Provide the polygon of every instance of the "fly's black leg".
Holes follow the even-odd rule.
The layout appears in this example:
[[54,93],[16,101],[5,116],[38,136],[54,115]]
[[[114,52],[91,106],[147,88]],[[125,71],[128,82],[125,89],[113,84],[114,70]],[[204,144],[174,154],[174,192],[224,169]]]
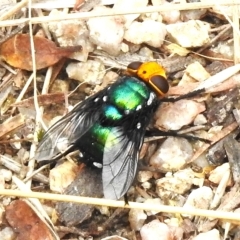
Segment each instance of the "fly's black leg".
[[147,130],[145,136],[146,137],[154,137],[159,136],[166,137],[164,136],[169,137],[169,136],[174,137],[179,137],[191,140],[197,140],[207,143],[211,143],[211,141],[206,139],[190,135],[186,134],[181,134],[176,131],[162,131],[158,129],[154,129],[150,130]]
[[[176,137],[180,137],[191,140],[199,140],[206,143],[210,143],[212,142],[206,139],[190,135],[186,134],[181,134],[176,131],[168,130],[170,131],[162,131],[158,129],[152,129],[146,131],[145,137],[164,136],[168,137],[169,136]],[[200,94],[205,92],[205,91],[204,87],[203,89],[199,89],[181,96],[174,98],[164,98],[159,100],[159,103],[164,102],[175,102],[180,100],[183,99],[194,97]]]
[[127,193],[125,195],[124,193],[124,198],[125,206],[128,205],[129,205]]
[[161,102],[175,102],[179,100],[189,98],[194,97],[200,94],[200,93],[204,93],[205,91],[204,87],[203,89],[196,90],[192,92],[190,92],[184,95],[174,98],[164,98],[159,101]]

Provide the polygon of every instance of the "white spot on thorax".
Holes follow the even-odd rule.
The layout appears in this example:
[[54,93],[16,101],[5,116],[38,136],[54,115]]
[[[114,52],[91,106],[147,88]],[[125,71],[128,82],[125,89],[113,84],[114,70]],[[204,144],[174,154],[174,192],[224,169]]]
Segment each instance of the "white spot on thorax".
[[93,162],[93,165],[98,168],[102,168],[104,166],[102,164],[97,162]]
[[137,124],[137,129],[140,129],[141,127],[141,123],[139,121]]
[[149,100],[148,98],[147,104],[148,106],[152,104],[152,103],[155,98],[155,94],[154,93],[150,93]]
[[136,109],[136,111],[138,111],[143,108],[142,107],[141,105],[138,105]]

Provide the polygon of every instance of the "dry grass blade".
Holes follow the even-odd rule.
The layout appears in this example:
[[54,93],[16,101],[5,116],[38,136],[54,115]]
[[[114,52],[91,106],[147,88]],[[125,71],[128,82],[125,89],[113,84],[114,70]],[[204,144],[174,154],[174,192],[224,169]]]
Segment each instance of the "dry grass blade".
[[22,0],[22,1],[18,3],[7,12],[0,17],[0,21],[4,21],[4,20],[9,18],[13,16],[15,13],[19,11],[28,4],[29,0]]
[[[46,23],[52,21],[68,20],[73,19],[86,19],[90,18],[99,17],[113,16],[120,15],[135,14],[140,13],[138,14],[144,13],[159,12],[175,10],[186,10],[193,9],[210,8],[214,5],[211,3],[188,3],[184,4],[166,5],[157,6],[153,6],[135,9],[112,11],[112,13],[103,13],[87,12],[68,14],[64,15],[66,16],[52,17],[47,16],[43,17],[33,17],[31,18],[31,22],[32,24],[41,23]],[[27,23],[29,20],[29,18],[22,19],[10,20],[6,20],[2,22],[0,22],[0,27],[13,26],[15,26],[23,23]],[[240,3],[234,2],[230,4],[230,5],[234,6],[239,4]],[[224,6],[229,5],[229,3],[228,3],[224,3],[219,5]]]
[[238,72],[240,71],[240,64],[237,64],[237,65],[230,67],[224,70],[209,78],[205,81],[200,84],[196,89],[194,89],[195,91],[203,88],[206,89],[207,89],[221,83]]
[[217,218],[229,221],[234,220],[240,221],[240,217],[237,213],[217,211],[198,209],[194,209],[179,207],[160,205],[162,206],[156,205],[143,203],[129,202],[129,205],[125,205],[125,201],[117,201],[104,199],[84,197],[66,195],[54,194],[35,192],[25,192],[16,190],[12,190],[0,189],[0,195],[21,197],[28,198],[36,198],[56,201],[60,201],[87,204],[91,204],[103,206],[118,207],[122,208],[139,209],[156,211],[170,213],[188,214],[189,215],[202,216],[212,218]]

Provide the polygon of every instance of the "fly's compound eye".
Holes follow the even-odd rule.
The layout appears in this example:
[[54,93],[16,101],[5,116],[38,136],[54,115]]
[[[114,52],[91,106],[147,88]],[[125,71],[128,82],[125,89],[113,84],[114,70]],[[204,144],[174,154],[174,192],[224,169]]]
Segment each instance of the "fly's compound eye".
[[143,63],[141,62],[134,62],[130,63],[127,67],[129,70],[133,71],[137,71],[139,68]]
[[149,82],[152,86],[161,96],[165,95],[167,93],[169,89],[169,85],[167,81],[163,76],[157,75],[156,76],[152,76]]

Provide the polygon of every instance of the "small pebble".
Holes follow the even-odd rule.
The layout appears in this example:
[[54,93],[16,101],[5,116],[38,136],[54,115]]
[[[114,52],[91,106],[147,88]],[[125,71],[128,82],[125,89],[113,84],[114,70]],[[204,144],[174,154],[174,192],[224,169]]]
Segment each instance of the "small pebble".
[[152,185],[150,182],[144,182],[140,185],[144,188],[142,189],[151,189]]
[[162,103],[155,113],[156,125],[158,128],[162,128],[168,130],[178,130],[184,126],[190,124],[195,118],[199,113],[203,112],[206,108],[204,104],[191,100],[183,99],[173,103]]
[[169,172],[176,171],[182,168],[193,155],[193,151],[192,146],[187,140],[183,138],[180,138],[168,137],[153,155],[150,159],[150,165],[162,171],[163,172]]
[[[206,70],[200,63],[196,61],[196,62],[193,63],[188,65],[185,71],[181,81],[180,81],[178,85],[181,86],[183,86],[188,83],[190,78],[196,82],[196,81],[200,82],[205,80],[209,78],[210,76],[210,75]],[[192,80],[191,82],[193,82]]]
[[167,198],[171,196],[173,195],[171,194],[183,194],[190,190],[193,182],[187,181],[185,179],[181,179],[173,177],[163,177],[165,178],[158,179],[156,182],[156,192],[160,198]]
[[[88,58],[88,54],[94,50],[94,45],[90,42],[89,38],[89,34],[85,21],[77,20],[66,20],[62,21],[49,21],[48,26],[50,31],[55,37],[60,46],[64,47],[69,46],[82,46],[82,50],[77,52],[74,52],[70,57],[79,61],[86,61]],[[61,11],[54,9],[54,11],[53,9],[49,15],[49,16],[53,17],[66,16],[66,14]]]
[[12,171],[11,171],[7,169],[0,169],[0,175],[3,176],[4,180],[7,181],[11,181],[12,177]]
[[[124,21],[123,16],[114,16],[110,17],[100,17],[90,18],[87,22],[87,23],[89,30],[89,35],[90,41],[100,47],[105,51],[111,55],[116,56],[120,53],[122,41],[123,41],[124,29]],[[103,6],[97,6],[91,11],[97,14],[98,13],[112,13],[113,11],[114,10]]]
[[89,60],[87,62],[71,63],[67,66],[66,70],[69,78],[71,78],[77,80],[81,82],[85,82],[92,85],[96,85],[101,84],[105,73],[105,67],[103,63],[99,61]]
[[221,54],[222,57],[228,59],[233,59],[234,55],[234,50],[233,41],[219,41],[217,44],[217,46],[212,47],[210,50],[217,54]]
[[[215,169],[210,172],[209,179],[210,181],[216,184],[219,184],[223,177],[225,173],[230,172],[230,165],[229,163],[225,163],[220,166],[216,167]],[[228,182],[227,186],[231,186],[232,184],[232,180],[231,178]]]
[[13,231],[13,229],[9,227],[7,227],[3,228],[0,232],[0,239],[3,240],[12,240],[16,239],[17,235],[16,237],[17,234]]
[[150,19],[148,19],[141,22],[134,21],[125,32],[124,36],[125,37],[123,38],[132,43],[137,44],[145,43],[153,47],[159,47],[162,45],[166,35],[166,26],[162,23],[154,21]]
[[[208,209],[210,205],[213,198],[213,192],[211,188],[209,187],[204,186],[194,190],[192,190],[186,201],[186,202],[183,207],[187,209]],[[186,217],[192,217],[186,214],[181,214]]]
[[65,81],[60,79],[55,79],[55,80],[51,86],[51,91],[49,92],[53,93],[60,92],[67,93],[69,90],[69,81]]
[[142,56],[147,57],[145,58],[153,59],[154,57],[153,58],[153,53],[150,49],[146,47],[142,47],[139,51],[139,55]]
[[208,43],[210,40],[208,33],[209,28],[210,30],[210,25],[206,23],[199,20],[192,20],[182,23],[180,23],[170,24],[166,26],[169,37],[176,43],[183,47],[189,48],[194,47],[200,47]]
[[60,165],[59,165],[51,170],[50,171],[49,180],[50,184],[50,188],[51,190],[56,192],[63,193],[66,188],[75,178],[77,173],[78,167],[75,163],[68,161],[67,161]]
[[[173,24],[179,21],[180,21],[180,11],[178,10],[174,10],[170,11],[167,11],[161,12],[161,14],[163,18],[164,21],[168,24]],[[172,3],[170,3],[166,1],[161,1],[164,2],[160,5],[168,5],[170,6],[174,4]]]
[[138,181],[142,183],[147,181],[153,177],[153,172],[149,171],[139,171],[138,174],[138,178],[137,176]]
[[146,224],[141,228],[140,233],[142,240],[163,240],[173,240],[174,238],[174,237],[170,229],[166,224],[162,223],[158,220],[154,220]]
[[17,140],[15,142],[11,142],[10,144],[12,147],[12,148],[17,150],[21,149],[21,142],[19,141],[20,139],[20,137],[15,134],[14,134],[12,138],[12,140]]
[[195,126],[199,125],[203,125],[207,123],[207,121],[206,117],[202,114],[198,114],[194,120],[194,122],[193,122]]

